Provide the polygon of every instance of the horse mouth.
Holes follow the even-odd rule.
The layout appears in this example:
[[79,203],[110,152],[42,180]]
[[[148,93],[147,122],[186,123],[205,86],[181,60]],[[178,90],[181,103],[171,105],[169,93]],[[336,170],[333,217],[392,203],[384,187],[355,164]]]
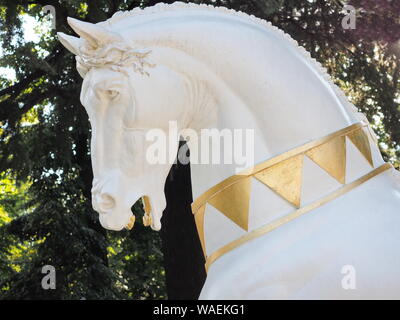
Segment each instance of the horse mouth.
[[[139,199],[138,199],[134,205],[138,202],[140,201],[142,204],[144,212],[143,221],[143,225],[146,227],[151,226],[152,221],[151,214],[151,207],[150,203],[149,198],[148,196],[144,196]],[[125,229],[130,230],[132,230],[134,226],[136,219],[135,215],[132,215],[130,218],[128,223],[126,224]]]

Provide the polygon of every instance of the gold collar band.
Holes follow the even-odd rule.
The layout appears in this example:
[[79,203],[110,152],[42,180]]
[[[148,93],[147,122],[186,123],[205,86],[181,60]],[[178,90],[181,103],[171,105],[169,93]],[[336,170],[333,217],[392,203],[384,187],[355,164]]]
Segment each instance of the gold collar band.
[[393,166],[388,163],[386,163],[367,174],[351,183],[344,186],[332,193],[316,201],[280,218],[277,219],[270,223],[252,231],[237,239],[220,248],[207,257],[205,266],[207,271],[211,264],[223,255],[228,252],[251,240],[268,233],[310,211],[319,207],[329,202],[353,189],[366,181],[387,170]]
[[[203,251],[206,258],[206,270],[216,260],[226,253],[251,240],[261,236],[306,213],[342,195],[382,172],[392,167],[387,163],[377,168],[360,178],[348,184],[345,183],[346,165],[346,136],[357,148],[373,168],[373,164],[368,134],[362,129],[367,125],[360,123],[356,123],[320,139],[310,142],[279,155],[231,177],[212,187],[195,200],[192,204],[192,208]],[[248,233],[220,248],[207,257],[206,253],[204,231],[204,217],[206,205],[210,204],[243,229],[248,231],[248,224],[251,178],[257,179],[294,206],[297,210]],[[305,155],[313,161],[339,182],[344,185],[332,193],[305,206],[301,206],[302,166]]]

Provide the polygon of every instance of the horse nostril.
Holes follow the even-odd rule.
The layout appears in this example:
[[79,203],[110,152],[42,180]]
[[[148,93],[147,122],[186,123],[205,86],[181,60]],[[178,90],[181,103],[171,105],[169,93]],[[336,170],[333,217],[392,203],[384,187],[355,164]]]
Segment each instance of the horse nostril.
[[104,193],[99,196],[98,197],[97,201],[98,205],[100,211],[105,212],[115,207],[116,203],[115,199],[109,194],[108,193]]

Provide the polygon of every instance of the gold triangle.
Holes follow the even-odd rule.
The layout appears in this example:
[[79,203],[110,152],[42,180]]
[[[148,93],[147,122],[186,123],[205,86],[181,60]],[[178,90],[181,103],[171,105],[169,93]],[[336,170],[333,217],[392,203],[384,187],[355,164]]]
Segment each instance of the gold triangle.
[[370,145],[368,137],[364,131],[362,127],[358,130],[354,130],[356,131],[351,132],[347,135],[348,137],[351,141],[363,155],[368,162],[373,168],[373,163]]
[[204,216],[206,205],[204,205],[200,207],[194,215],[195,221],[196,226],[199,237],[204,255],[206,257],[205,237],[204,232]]
[[339,136],[306,152],[306,155],[340,183],[343,184],[345,183],[346,159],[345,136]]
[[244,230],[248,231],[249,202],[250,201],[251,177],[246,177],[231,185],[221,191],[211,198],[208,202],[210,204],[221,212]]
[[260,172],[256,173],[254,177],[266,185],[288,201],[297,207],[300,207],[301,183],[302,177],[303,157],[302,153],[272,166]]

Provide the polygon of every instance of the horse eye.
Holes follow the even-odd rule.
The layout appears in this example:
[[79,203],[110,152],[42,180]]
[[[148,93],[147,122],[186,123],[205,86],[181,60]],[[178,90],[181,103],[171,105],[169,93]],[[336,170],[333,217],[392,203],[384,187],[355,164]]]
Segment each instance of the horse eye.
[[107,92],[108,96],[112,99],[116,98],[119,94],[120,93],[116,90],[107,90]]

